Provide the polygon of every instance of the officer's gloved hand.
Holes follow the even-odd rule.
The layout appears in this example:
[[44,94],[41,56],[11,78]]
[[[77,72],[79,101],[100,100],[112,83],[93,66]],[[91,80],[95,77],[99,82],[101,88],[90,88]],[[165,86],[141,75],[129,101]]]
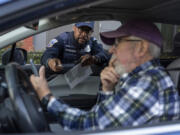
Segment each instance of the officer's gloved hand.
[[80,63],[83,65],[81,66],[93,65],[91,64],[96,64],[97,60],[97,58],[96,57],[89,54],[87,54],[80,57]]
[[61,71],[63,67],[61,62],[60,59],[56,58],[50,58],[52,59],[48,59],[48,65],[51,70],[55,72]]

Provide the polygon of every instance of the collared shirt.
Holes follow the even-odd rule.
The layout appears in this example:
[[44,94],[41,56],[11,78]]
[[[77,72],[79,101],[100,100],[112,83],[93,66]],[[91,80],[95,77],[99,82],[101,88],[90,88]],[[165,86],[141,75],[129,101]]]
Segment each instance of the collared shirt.
[[56,115],[60,123],[64,129],[69,130],[88,130],[103,129],[111,127],[126,126],[138,126],[138,125],[155,123],[163,121],[179,119],[179,98],[176,90],[172,81],[168,75],[164,70],[164,68],[160,66],[157,60],[151,60],[134,69],[131,73],[123,75],[120,79],[118,83],[115,88],[115,93],[107,93],[99,92],[99,100],[97,104],[89,111],[83,111],[79,109],[70,107],[62,102],[55,99],[49,102],[48,107],[48,111]]
[[41,58],[41,64],[46,65],[44,66],[48,67],[48,60],[51,58],[58,58],[61,60],[62,64],[77,64],[79,61],[81,56],[88,54],[95,56],[97,59],[97,64],[99,65],[103,65],[108,62],[108,56],[103,49],[102,44],[98,43],[98,41],[93,37],[91,37],[89,41],[87,43],[80,47],[80,46],[74,38],[74,33],[72,32],[65,32],[63,33],[62,33],[58,36],[56,38],[52,39],[48,45],[46,50]]

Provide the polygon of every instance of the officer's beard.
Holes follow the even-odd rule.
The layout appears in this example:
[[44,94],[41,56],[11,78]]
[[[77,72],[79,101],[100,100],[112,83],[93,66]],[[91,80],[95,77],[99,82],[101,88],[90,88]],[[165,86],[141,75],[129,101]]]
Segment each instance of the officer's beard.
[[82,49],[84,48],[88,41],[88,38],[84,37],[78,37],[76,40],[77,44],[78,42],[78,47]]

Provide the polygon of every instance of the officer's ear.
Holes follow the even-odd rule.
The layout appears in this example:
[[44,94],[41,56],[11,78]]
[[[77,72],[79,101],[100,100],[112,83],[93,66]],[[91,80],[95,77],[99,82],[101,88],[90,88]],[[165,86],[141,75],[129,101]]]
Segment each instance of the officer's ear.
[[73,27],[73,31],[77,31],[78,28],[74,25]]

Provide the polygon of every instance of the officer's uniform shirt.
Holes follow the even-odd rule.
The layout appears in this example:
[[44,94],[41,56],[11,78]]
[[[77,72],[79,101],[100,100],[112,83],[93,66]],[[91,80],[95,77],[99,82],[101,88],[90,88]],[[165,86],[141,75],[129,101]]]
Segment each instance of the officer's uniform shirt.
[[75,64],[79,62],[80,57],[86,54],[90,54],[96,56],[96,57],[98,60],[98,64],[100,65],[106,63],[108,58],[103,49],[101,44],[99,44],[95,38],[91,37],[89,41],[88,41],[86,45],[83,45],[84,48],[80,48],[80,46],[76,41],[74,38],[74,32],[64,32],[57,37],[51,40],[47,47],[47,48],[43,55],[41,59],[41,64],[48,66],[47,65],[48,59],[51,58],[58,58],[61,60],[62,64]]

